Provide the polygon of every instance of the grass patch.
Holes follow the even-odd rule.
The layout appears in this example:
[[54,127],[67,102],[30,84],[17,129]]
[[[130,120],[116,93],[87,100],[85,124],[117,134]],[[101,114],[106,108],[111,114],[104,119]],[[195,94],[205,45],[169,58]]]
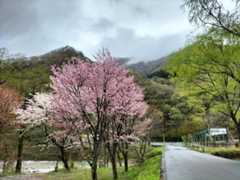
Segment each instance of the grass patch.
[[226,158],[231,159],[240,159],[240,148],[238,147],[213,147],[197,148],[196,147],[191,149],[196,150],[198,150],[196,151],[208,153],[213,155]]
[[161,158],[162,152],[162,148],[154,148],[153,150],[146,155],[146,159],[144,163],[143,164],[131,167],[128,173],[125,173],[122,179],[121,180],[129,179],[130,180],[159,180],[160,176]]
[[211,154],[214,155],[226,158],[233,159],[240,159],[240,148],[232,147],[214,147],[210,148],[206,148],[205,152],[206,150],[206,152]]
[[[146,159],[143,164],[136,165],[129,167],[129,172],[125,173],[122,168],[119,168],[119,180],[159,180],[160,176],[161,158],[162,152],[162,148],[153,148],[153,150],[146,154]],[[54,172],[43,175],[42,176],[44,180],[91,180],[91,173],[90,169],[74,169],[70,172],[67,172],[63,170],[62,170],[58,172]],[[101,180],[112,180],[112,173],[111,168],[99,168],[98,171],[98,179]]]
[[[72,172],[68,172],[64,170],[60,170],[59,172],[52,172],[42,176],[44,180],[79,180],[91,180],[91,173],[90,169],[74,169],[70,171]],[[101,180],[111,180],[112,178],[111,173],[111,169],[107,168],[99,168],[98,171],[98,179]]]

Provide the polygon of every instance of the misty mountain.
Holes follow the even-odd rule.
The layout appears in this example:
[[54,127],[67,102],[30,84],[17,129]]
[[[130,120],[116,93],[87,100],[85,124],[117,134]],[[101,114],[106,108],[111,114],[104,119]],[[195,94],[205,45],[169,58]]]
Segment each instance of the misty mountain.
[[132,69],[137,72],[145,76],[147,76],[158,70],[164,65],[167,60],[167,57],[162,57],[164,58],[160,58],[156,60],[145,62],[140,62],[132,64],[130,64],[127,66],[131,69]]

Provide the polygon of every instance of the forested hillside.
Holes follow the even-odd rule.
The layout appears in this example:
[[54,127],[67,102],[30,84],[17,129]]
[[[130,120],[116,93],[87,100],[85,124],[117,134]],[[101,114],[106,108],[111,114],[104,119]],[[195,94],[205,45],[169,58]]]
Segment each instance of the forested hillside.
[[83,53],[78,51],[71,47],[67,46],[66,47],[60,48],[39,56],[27,58],[25,57],[16,57],[12,56],[10,59],[0,60],[0,80],[5,83],[9,86],[14,88],[18,90],[22,95],[26,96],[30,94],[33,94],[40,91],[44,91],[49,89],[49,78],[51,66],[54,65],[60,66],[68,61],[73,57],[78,57],[87,61],[90,60],[84,56]]
[[[154,123],[151,135],[153,139],[159,139],[166,138],[170,140],[181,140],[181,137],[190,133],[198,131],[208,126],[217,127],[226,127],[230,129],[233,134],[237,134],[238,120],[238,113],[231,115],[231,112],[237,112],[238,104],[238,79],[239,75],[237,69],[240,65],[240,54],[238,41],[232,39],[226,45],[224,35],[220,32],[210,32],[208,34],[202,35],[195,38],[184,48],[164,58],[160,58],[159,60],[147,63],[140,63],[133,65],[128,65],[140,85],[144,88],[145,98],[150,106],[150,113],[154,121]],[[91,61],[80,52],[70,47],[63,47],[38,57],[31,57],[30,59],[22,58],[1,61],[1,81],[12,87],[16,88],[19,92],[25,96],[41,91],[45,91],[49,89],[49,82],[50,68],[52,64],[60,65],[66,62],[73,57],[79,57],[87,61]],[[122,64],[130,59],[125,58],[119,60]],[[138,68],[140,64],[144,64],[144,69]],[[227,105],[229,102],[231,105],[230,111]],[[228,96],[226,100],[226,92]]]
[[201,111],[202,120],[206,127],[225,127],[231,130],[231,132],[235,137],[240,136],[240,116],[239,112],[240,104],[240,86],[239,82],[240,73],[239,75],[240,59],[240,50],[239,39],[236,37],[225,33],[221,31],[212,29],[207,34],[196,37],[191,44],[179,51],[171,55],[165,68],[172,76],[172,80],[176,85],[178,94],[189,97],[190,101],[189,102]]

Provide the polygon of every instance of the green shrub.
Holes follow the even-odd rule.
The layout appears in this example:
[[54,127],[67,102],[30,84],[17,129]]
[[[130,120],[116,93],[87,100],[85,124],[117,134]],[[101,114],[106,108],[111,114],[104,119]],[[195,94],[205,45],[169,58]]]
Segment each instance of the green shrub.
[[149,159],[156,156],[161,155],[162,155],[162,148],[160,147],[158,148],[154,148],[149,152],[146,154],[146,159]]
[[206,151],[207,152],[213,155],[214,155],[226,158],[233,159],[240,159],[240,148],[230,147],[227,148],[226,146],[226,148],[222,147],[219,148],[219,147],[215,148],[207,148]]

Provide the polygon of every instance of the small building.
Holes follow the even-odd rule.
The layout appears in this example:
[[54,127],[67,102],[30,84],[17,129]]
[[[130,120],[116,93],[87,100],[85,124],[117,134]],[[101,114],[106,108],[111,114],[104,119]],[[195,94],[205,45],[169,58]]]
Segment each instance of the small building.
[[196,133],[192,134],[192,143],[195,144],[206,146],[213,146],[228,145],[229,143],[229,136],[228,132],[226,128],[209,128]]

